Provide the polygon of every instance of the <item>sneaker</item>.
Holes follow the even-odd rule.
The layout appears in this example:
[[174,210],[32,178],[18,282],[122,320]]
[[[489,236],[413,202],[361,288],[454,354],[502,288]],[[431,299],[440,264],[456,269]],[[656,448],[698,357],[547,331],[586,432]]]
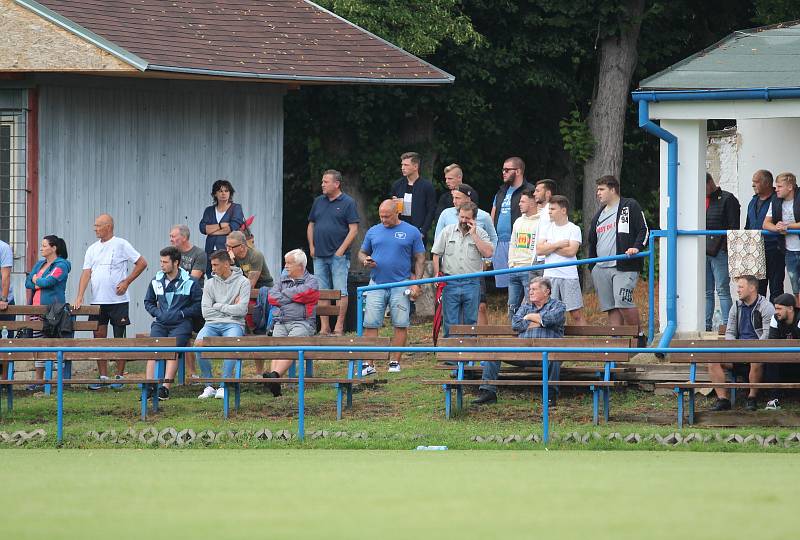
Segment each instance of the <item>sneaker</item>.
[[731,410],[731,403],[729,399],[717,399],[710,409],[710,411],[724,411]]
[[199,385],[202,384],[196,380],[199,379],[199,375],[195,374],[192,374],[189,379],[190,380],[189,384],[192,385]]
[[777,410],[781,409],[778,399],[772,399],[774,400],[769,400],[766,405],[765,410]]
[[393,373],[399,373],[401,370],[400,363],[395,361],[390,361],[388,367],[388,372]]
[[[108,386],[113,389],[119,389],[123,388],[123,384],[121,383],[114,383]],[[113,378],[118,381],[124,380],[124,377],[120,375],[117,375]]]
[[[270,391],[274,397],[279,397],[282,395],[281,384],[279,383],[267,383],[265,385],[266,389]],[[268,379],[271,378],[280,378],[280,375],[274,371],[262,373],[262,378]]]
[[214,397],[216,399],[224,399],[225,397],[225,389],[221,387],[216,390]]
[[163,386],[160,386],[158,390],[158,399],[161,401],[169,400],[170,396],[169,395],[169,389]]
[[206,399],[210,398],[215,397],[216,391],[213,387],[207,385],[201,395],[198,396],[198,399]]
[[39,390],[43,389],[43,386],[34,384],[33,384],[26,386],[26,390],[33,392],[39,391]]
[[376,371],[375,367],[367,364],[366,364],[362,366],[361,374],[362,378],[376,373]]
[[[144,398],[147,402],[152,397],[153,389],[152,385],[148,384],[144,386]],[[142,395],[140,392],[139,398],[138,398],[141,403],[142,400]]]
[[[92,384],[88,386],[89,391],[90,390],[98,390],[102,389],[105,385],[99,384]],[[104,376],[100,376],[99,375],[98,380],[108,380],[109,378],[110,377]]]
[[744,409],[751,412],[758,410],[758,407],[757,398],[747,397]]

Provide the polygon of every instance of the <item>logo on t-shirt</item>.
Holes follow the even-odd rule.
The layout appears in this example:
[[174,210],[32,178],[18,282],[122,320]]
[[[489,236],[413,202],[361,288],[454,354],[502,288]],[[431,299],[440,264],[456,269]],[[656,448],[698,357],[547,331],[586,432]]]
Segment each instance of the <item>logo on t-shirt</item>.
[[406,233],[401,231],[398,231],[394,233],[394,236],[396,239],[403,240],[407,237],[407,234]]
[[596,231],[597,235],[600,235],[610,231],[614,229],[615,228],[615,224],[613,220],[612,220],[604,224],[601,224],[597,226]]
[[522,232],[517,234],[516,243],[515,247],[522,249],[530,249],[531,245],[531,242],[533,235],[529,233]]

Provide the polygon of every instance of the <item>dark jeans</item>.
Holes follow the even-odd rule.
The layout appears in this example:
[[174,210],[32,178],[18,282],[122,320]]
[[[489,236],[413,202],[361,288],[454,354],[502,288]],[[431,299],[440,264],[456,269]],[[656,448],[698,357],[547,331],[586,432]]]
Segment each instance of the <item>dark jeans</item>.
[[769,286],[769,299],[772,303],[776,297],[784,293],[785,265],[785,259],[782,252],[776,248],[765,250],[766,270],[767,278],[759,281],[759,292],[762,296],[767,297],[767,290]]

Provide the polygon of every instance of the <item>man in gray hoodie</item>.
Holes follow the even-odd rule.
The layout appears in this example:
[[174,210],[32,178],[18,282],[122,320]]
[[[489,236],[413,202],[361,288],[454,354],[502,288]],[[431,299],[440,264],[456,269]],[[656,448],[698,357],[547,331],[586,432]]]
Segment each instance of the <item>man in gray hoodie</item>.
[[[238,337],[244,335],[245,323],[251,288],[250,281],[243,274],[240,268],[234,266],[226,250],[220,250],[211,254],[210,258],[212,277],[205,282],[201,306],[205,323],[195,339],[195,346],[202,346],[203,337]],[[216,390],[209,384],[198,398],[203,399],[212,397],[224,399],[224,388],[220,387]],[[213,377],[210,360],[206,359],[201,356],[199,360],[202,378],[209,378]],[[223,367],[223,378],[232,378],[236,359],[225,360]]]

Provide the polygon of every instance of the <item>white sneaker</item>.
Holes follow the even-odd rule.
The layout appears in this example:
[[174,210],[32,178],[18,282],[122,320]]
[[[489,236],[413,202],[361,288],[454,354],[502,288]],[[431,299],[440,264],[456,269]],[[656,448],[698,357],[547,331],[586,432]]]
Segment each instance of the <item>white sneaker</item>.
[[362,366],[361,374],[362,378],[373,374],[377,372],[376,371],[375,367],[367,364]]
[[389,364],[388,368],[388,372],[393,373],[399,373],[401,370],[400,363],[395,361],[390,361]]
[[214,388],[210,386],[206,386],[203,391],[202,394],[198,396],[198,399],[207,399],[213,397],[214,397],[216,392]]
[[775,399],[768,401],[765,410],[778,410],[781,408],[779,404],[779,400],[778,399]]
[[225,395],[225,389],[221,387],[216,390],[214,397],[216,399],[224,399]]

